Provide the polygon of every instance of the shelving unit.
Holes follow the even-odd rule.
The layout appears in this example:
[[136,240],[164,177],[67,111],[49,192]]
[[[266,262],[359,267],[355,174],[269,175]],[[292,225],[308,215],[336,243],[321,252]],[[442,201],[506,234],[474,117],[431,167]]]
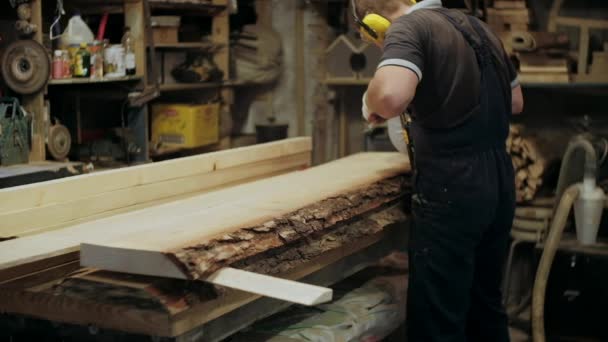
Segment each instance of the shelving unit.
[[[22,102],[33,118],[32,151],[30,155],[30,162],[44,161],[46,157],[45,144],[48,124],[45,112],[45,100],[49,88],[66,87],[76,92],[75,98],[79,98],[81,92],[97,91],[96,86],[103,87],[103,92],[112,92],[112,98],[127,97],[128,93],[141,91],[149,78],[147,57],[146,18],[143,0],[113,0],[109,1],[89,0],[66,0],[66,4],[76,5],[84,9],[84,14],[100,14],[105,13],[120,14],[124,16],[124,25],[129,26],[134,40],[137,69],[137,75],[118,78],[91,79],[87,78],[53,79],[49,81],[47,88],[36,94],[24,96]],[[169,52],[213,49],[222,46],[214,55],[214,61],[224,73],[223,82],[203,83],[181,83],[160,85],[160,93],[173,94],[179,91],[187,92],[194,91],[220,91],[225,107],[233,104],[233,92],[231,88],[243,84],[230,80],[229,67],[229,21],[228,0],[149,0],[150,8],[153,12],[165,15],[211,16],[212,30],[208,40],[199,42],[180,42],[172,44],[155,44],[155,51],[160,52]],[[140,108],[129,108],[129,126],[137,138],[137,142],[145,152],[137,160],[144,161],[149,159],[149,140],[148,105]],[[42,0],[31,0],[32,22],[40,27],[44,27],[43,18],[48,18],[52,13],[43,12]],[[39,31],[33,38],[43,44],[43,32]],[[87,114],[78,110],[77,123]],[[81,133],[79,127],[78,132],[71,132],[76,142]],[[112,84],[121,84],[114,88]]]
[[218,82],[206,83],[185,83],[165,84],[161,85],[160,88],[161,92],[170,92],[184,90],[210,89],[217,88],[228,88],[247,85],[243,82],[233,81],[227,81],[229,82],[216,83]]
[[174,50],[195,49],[207,49],[212,48],[216,45],[210,42],[179,42],[181,43],[169,44],[155,44],[155,48],[161,50]]
[[127,77],[111,78],[94,79],[88,78],[80,78],[58,79],[54,79],[49,81],[48,85],[62,85],[85,84],[109,83],[118,82],[125,82],[142,81],[144,77],[140,76],[125,76]]
[[[108,96],[127,99],[128,93],[141,91],[146,80],[147,68],[145,56],[145,20],[143,0],[113,0],[109,1],[87,0],[65,0],[65,5],[73,5],[83,8],[87,14],[117,13],[124,15],[124,25],[130,27],[132,36],[135,42],[134,46],[137,66],[136,75],[118,78],[111,78],[95,79],[85,78],[53,79],[49,81],[47,87],[36,93],[22,98],[22,102],[26,109],[32,116],[32,143],[30,157],[30,163],[46,161],[46,144],[49,119],[45,107],[45,101],[49,88],[56,87],[70,87],[70,92],[78,103],[81,93],[97,91],[96,86],[103,86],[104,95],[97,98],[101,101]],[[139,145],[147,151],[147,109],[145,106],[129,108],[129,127],[133,132]],[[30,4],[32,9],[32,23],[41,28],[46,28],[43,18],[47,19],[52,18],[54,6],[42,6],[42,0],[32,0]],[[49,34],[40,29],[34,35],[33,39],[44,45],[43,35]],[[87,116],[86,112],[81,114],[78,108],[75,120],[80,126],[80,116]],[[71,133],[75,142],[80,135],[79,125],[77,130]],[[138,156],[137,160],[148,160],[147,152]],[[51,110],[50,116],[57,116],[52,111],[55,108],[51,100]],[[120,87],[110,87],[114,84],[120,84]],[[111,113],[111,115],[120,115],[120,113]]]
[[[211,34],[203,41],[199,42],[155,43],[154,47],[157,53],[164,53],[186,52],[194,50],[214,50],[213,58],[215,63],[225,76],[221,82],[182,83],[162,83],[158,86],[162,97],[157,101],[162,102],[164,96],[173,96],[179,92],[179,96],[198,96],[200,91],[219,92],[222,99],[222,108],[220,112],[230,111],[229,107],[233,104],[234,96],[233,87],[244,85],[245,84],[231,79],[229,64],[230,52],[229,46],[230,34],[228,0],[149,0],[153,15],[174,15],[182,17],[188,16],[211,17]],[[220,141],[215,145],[199,147],[193,150],[219,149],[230,148],[230,143],[220,137]],[[156,157],[171,154],[177,154],[186,149],[171,148],[160,151],[151,151],[151,156]],[[163,66],[159,68],[163,76],[163,82],[165,82],[165,54],[160,59]]]
[[170,14],[174,14],[178,15],[183,13],[183,11],[188,11],[192,14],[212,16],[217,15],[226,10],[228,4],[223,0],[150,0],[149,2],[152,10],[163,10]]

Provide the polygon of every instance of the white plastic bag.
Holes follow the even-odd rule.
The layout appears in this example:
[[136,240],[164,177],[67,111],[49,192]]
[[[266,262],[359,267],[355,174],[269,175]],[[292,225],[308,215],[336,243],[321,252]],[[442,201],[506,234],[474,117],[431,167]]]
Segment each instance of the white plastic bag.
[[71,17],[66,28],[63,33],[61,37],[61,43],[64,47],[68,47],[71,45],[86,43],[88,44],[94,42],[94,37],[93,33],[88,26],[83,20],[79,13]]
[[397,117],[392,118],[387,121],[387,125],[388,133],[390,140],[394,147],[400,152],[406,154],[408,153],[407,146],[404,137],[404,129],[402,125],[400,116],[395,116]]

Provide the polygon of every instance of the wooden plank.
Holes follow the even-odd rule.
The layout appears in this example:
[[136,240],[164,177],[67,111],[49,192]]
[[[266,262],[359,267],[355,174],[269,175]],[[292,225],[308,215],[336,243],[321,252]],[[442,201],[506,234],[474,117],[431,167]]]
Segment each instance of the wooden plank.
[[[399,177],[409,170],[406,156],[396,153],[367,153],[353,156],[300,172],[276,177],[173,203],[182,212],[168,211],[169,215],[160,219],[152,220],[148,216],[157,214],[152,210],[143,210],[126,217],[115,218],[112,223],[102,220],[93,222],[81,229],[91,232],[81,246],[81,265],[127,273],[189,279],[198,279],[232,263],[303,238],[390,202],[402,196]],[[220,197],[221,205],[205,208],[211,196]],[[122,230],[114,237],[106,231],[110,227],[123,226]]]
[[594,29],[608,29],[608,20],[594,19],[575,17],[558,17],[554,19],[556,24],[556,25],[575,26],[584,27]]
[[519,78],[520,82],[524,84],[533,84],[537,83],[542,84],[550,84],[555,83],[566,84],[570,82],[570,77],[568,73],[520,73]]
[[[69,249],[61,253],[50,255],[43,259],[28,261],[22,263],[18,265],[14,265],[5,267],[0,267],[0,283],[4,283],[13,280],[36,274],[56,267],[74,262],[78,262],[79,257],[78,246],[75,246],[73,249]],[[5,247],[4,242],[1,246]]]
[[268,297],[287,301],[307,306],[312,306],[331,301],[333,294],[331,289],[264,275],[227,267],[221,269],[205,279],[206,282]]
[[124,208],[182,194],[199,192],[212,189],[247,178],[256,177],[282,170],[291,170],[298,167],[303,168],[310,164],[310,153],[306,152],[279,158],[212,171],[191,176],[150,183],[143,185],[130,187],[74,200],[0,215],[0,220],[6,223],[0,227],[0,236],[25,236],[71,224],[71,222],[120,208]]
[[66,179],[5,189],[0,190],[0,214],[12,211],[20,211],[30,208],[71,201],[81,198],[135,186],[184,177],[190,176],[221,169],[313,150],[311,138],[288,139],[283,141],[257,145],[244,148],[218,152],[197,156],[126,168],[79,176]]
[[566,58],[553,58],[546,56],[534,54],[528,54],[522,53],[517,56],[520,61],[520,71],[523,73],[555,73],[566,74],[569,72]]
[[[14,269],[11,274],[20,274],[27,271],[20,271],[20,267],[30,263],[43,262],[49,258],[78,251],[80,243],[87,240],[87,236],[95,235],[94,231],[87,230],[87,220],[69,227],[16,239],[2,242],[0,250],[0,276],[6,270]],[[236,182],[249,180],[259,172],[264,176],[270,175],[259,171],[277,172],[277,165],[271,160],[243,169],[239,168],[228,169],[216,172],[213,176],[207,175],[204,181],[209,181],[209,178],[215,178],[216,186],[219,189],[232,185]],[[135,211],[115,215],[126,209],[122,208],[89,218],[91,219],[109,216],[103,221],[108,225],[99,232],[103,235],[125,233],[126,226],[119,224],[119,217],[128,217],[141,211],[134,210],[142,208],[141,204],[132,210]],[[151,221],[163,222],[167,220],[167,213],[173,213],[184,216],[187,212],[180,207],[179,201],[175,202],[173,197],[166,203],[153,203],[149,218]],[[220,205],[226,201],[222,195],[215,193],[210,193],[201,209]],[[306,163],[302,160],[295,162],[299,169],[304,163],[308,164],[309,154]],[[227,190],[227,192],[238,196],[238,192]]]
[[[257,175],[255,173],[249,175],[245,178],[239,179],[235,181],[224,183],[216,188],[200,191],[172,196],[126,207],[122,207],[82,218],[53,226],[46,227],[38,233],[51,230],[64,228],[70,225],[75,225],[112,216],[115,215],[130,212],[179,200],[196,196],[202,193],[208,192],[259,180],[301,170],[311,165],[308,163],[302,163],[302,164],[292,168],[287,168],[283,169],[278,167],[273,168],[272,172]],[[260,163],[269,163],[267,161]]]

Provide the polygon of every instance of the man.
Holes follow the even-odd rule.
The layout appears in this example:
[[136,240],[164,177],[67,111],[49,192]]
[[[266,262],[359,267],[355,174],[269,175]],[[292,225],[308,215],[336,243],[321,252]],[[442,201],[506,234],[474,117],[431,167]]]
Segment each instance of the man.
[[409,250],[410,272],[408,298],[408,342],[498,342],[509,341],[507,318],[502,305],[500,286],[515,205],[513,168],[505,147],[510,114],[522,112],[523,99],[516,73],[499,41],[482,22],[455,10],[443,9],[440,0],[426,0],[414,5],[410,0],[355,0],[357,17],[362,18],[371,13],[379,14],[391,22],[384,41],[379,44],[383,49],[383,57],[364,97],[363,114],[372,123],[393,120],[408,108],[413,118],[409,134],[415,149],[414,195],[412,199],[413,222]]

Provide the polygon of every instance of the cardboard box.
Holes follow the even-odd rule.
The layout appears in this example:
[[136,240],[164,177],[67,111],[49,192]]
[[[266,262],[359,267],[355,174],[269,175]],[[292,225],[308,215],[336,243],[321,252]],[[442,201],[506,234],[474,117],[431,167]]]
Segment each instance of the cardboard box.
[[153,36],[154,44],[160,45],[161,44],[174,44],[178,43],[178,33],[179,27],[161,26],[163,27],[153,27]]
[[178,33],[181,20],[180,16],[153,16],[151,19],[151,24],[153,31],[153,39],[155,44],[174,44],[178,43]]
[[151,138],[153,146],[161,146],[167,148],[194,148],[217,143],[219,140],[219,117],[220,103],[213,104],[156,104],[152,105],[152,130]]

